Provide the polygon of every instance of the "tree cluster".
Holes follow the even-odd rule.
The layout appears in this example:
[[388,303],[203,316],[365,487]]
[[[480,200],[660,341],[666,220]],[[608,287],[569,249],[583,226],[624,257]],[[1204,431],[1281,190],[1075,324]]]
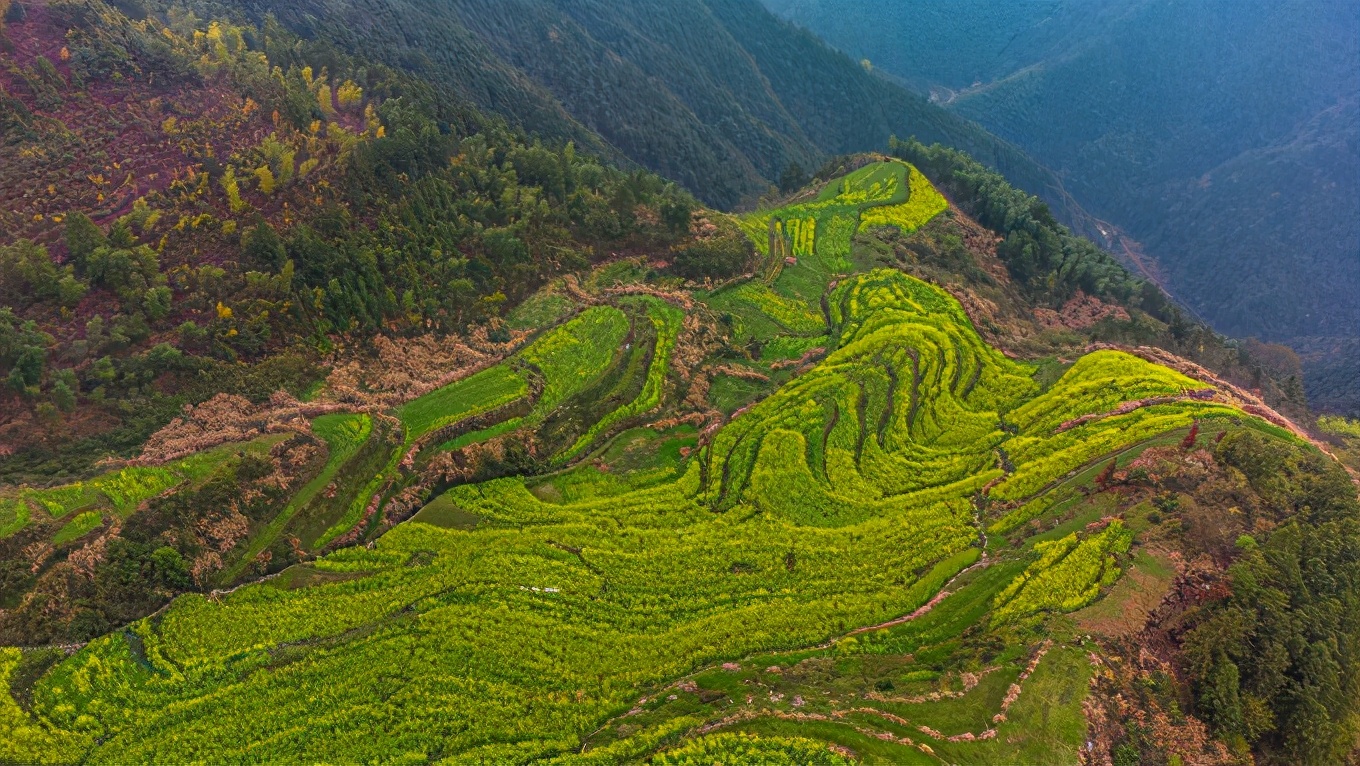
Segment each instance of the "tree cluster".
[[1192,626],[1183,639],[1184,657],[1195,694],[1196,711],[1224,738],[1262,753],[1269,762],[1309,764],[1342,763],[1354,747],[1360,702],[1360,503],[1345,471],[1319,453],[1243,431],[1228,435],[1216,449],[1219,461],[1242,474],[1262,503],[1261,514],[1281,520],[1277,527],[1237,538],[1239,558],[1228,571],[1228,595],[1188,616]]

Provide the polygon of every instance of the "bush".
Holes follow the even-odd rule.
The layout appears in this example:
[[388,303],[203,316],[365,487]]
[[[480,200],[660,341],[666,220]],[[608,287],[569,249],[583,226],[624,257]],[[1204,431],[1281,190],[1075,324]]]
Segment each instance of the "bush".
[[724,279],[748,272],[752,269],[755,255],[754,246],[740,230],[734,226],[718,235],[704,239],[700,239],[671,251],[671,271],[686,278],[696,280],[707,278]]

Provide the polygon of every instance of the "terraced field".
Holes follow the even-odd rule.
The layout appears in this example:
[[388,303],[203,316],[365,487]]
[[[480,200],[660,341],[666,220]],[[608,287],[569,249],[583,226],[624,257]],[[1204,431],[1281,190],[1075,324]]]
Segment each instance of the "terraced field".
[[[417,516],[361,546],[336,550],[281,577],[221,596],[183,595],[161,614],[104,637],[22,684],[25,708],[0,695],[0,760],[51,762],[397,761],[522,762],[540,759],[609,763],[659,756],[654,762],[1071,762],[1086,739],[1081,704],[1093,668],[1063,614],[1091,604],[1121,573],[1143,517],[1075,493],[1111,455],[1127,458],[1156,438],[1177,439],[1195,421],[1217,431],[1239,427],[1245,416],[1203,392],[1204,384],[1121,351],[1088,354],[1042,393],[1031,366],[987,345],[948,292],[892,270],[855,270],[856,232],[887,224],[911,231],[945,209],[943,199],[911,166],[880,161],[831,184],[812,202],[749,216],[741,222],[768,260],[754,280],[695,297],[782,360],[805,358],[818,345],[826,349],[795,372],[766,365],[778,388],[707,429],[633,428],[676,407],[676,350],[687,316],[677,304],[648,296],[592,306],[544,332],[511,358],[397,409],[403,435],[321,542],[345,533],[411,478],[407,455],[446,452],[510,434],[546,433],[545,474],[451,485]],[[301,508],[372,437],[360,415],[315,424],[332,451],[322,473],[293,500]],[[538,298],[531,313],[555,322],[569,316],[558,299]],[[19,652],[3,650],[0,678],[18,677]]]
[[287,506],[254,536],[250,544],[236,564],[225,570],[219,581],[228,585],[239,577],[247,565],[272,544],[293,519],[297,512],[312,502],[320,492],[335,479],[337,474],[373,435],[372,417],[366,414],[334,414],[317,417],[311,425],[314,434],[325,442],[329,452],[325,465],[318,474],[298,490]]
[[[34,520],[70,520],[56,532],[54,543],[59,544],[77,539],[109,522],[128,518],[141,503],[177,486],[205,478],[242,449],[242,445],[230,445],[201,453],[160,466],[131,466],[101,474],[91,479],[40,489],[23,488],[0,496],[0,539],[15,534]],[[257,453],[268,450],[281,437],[266,437],[244,446],[246,450]]]
[[[402,459],[414,449],[419,449],[425,437],[523,399],[530,404],[529,424],[540,422],[565,399],[587,386],[607,370],[629,328],[625,314],[613,307],[594,307],[544,334],[512,359],[462,379],[409,402],[397,410],[404,438],[400,449],[391,450],[388,462],[353,498],[344,514],[320,536],[314,545],[325,546],[356,527],[375,511],[374,499],[390,493],[399,480],[398,471]],[[529,400],[531,379],[535,384],[536,395]]]

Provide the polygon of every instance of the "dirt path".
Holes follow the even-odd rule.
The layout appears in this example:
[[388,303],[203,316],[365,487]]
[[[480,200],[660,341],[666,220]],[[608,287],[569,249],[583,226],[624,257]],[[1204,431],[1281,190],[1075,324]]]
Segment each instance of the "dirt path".
[[880,624],[858,628],[817,648],[829,648],[842,638],[849,636],[853,636],[908,623],[926,615],[936,606],[952,594],[951,586],[962,577],[972,571],[986,568],[992,563],[987,550],[988,540],[986,533],[986,526],[982,521],[980,509],[975,506],[974,524],[978,532],[979,536],[981,554],[978,561],[961,570],[948,580],[930,601],[909,614]]

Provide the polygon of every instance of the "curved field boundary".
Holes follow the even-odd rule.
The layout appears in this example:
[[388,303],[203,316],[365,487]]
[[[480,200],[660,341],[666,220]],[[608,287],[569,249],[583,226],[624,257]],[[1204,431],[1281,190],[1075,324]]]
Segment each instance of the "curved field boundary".
[[566,462],[591,445],[598,437],[617,425],[630,419],[648,413],[661,405],[663,388],[670,361],[684,318],[683,312],[655,298],[649,298],[647,305],[647,317],[654,326],[656,339],[642,390],[636,398],[597,421],[567,450],[557,458],[556,462]]
[[373,435],[373,424],[371,416],[364,414],[335,414],[321,416],[312,422],[313,433],[325,443],[330,453],[321,471],[301,488],[290,501],[263,529],[256,533],[252,541],[236,563],[222,573],[218,580],[223,585],[233,583],[257,556],[271,545],[297,512],[333,481],[338,471]]

